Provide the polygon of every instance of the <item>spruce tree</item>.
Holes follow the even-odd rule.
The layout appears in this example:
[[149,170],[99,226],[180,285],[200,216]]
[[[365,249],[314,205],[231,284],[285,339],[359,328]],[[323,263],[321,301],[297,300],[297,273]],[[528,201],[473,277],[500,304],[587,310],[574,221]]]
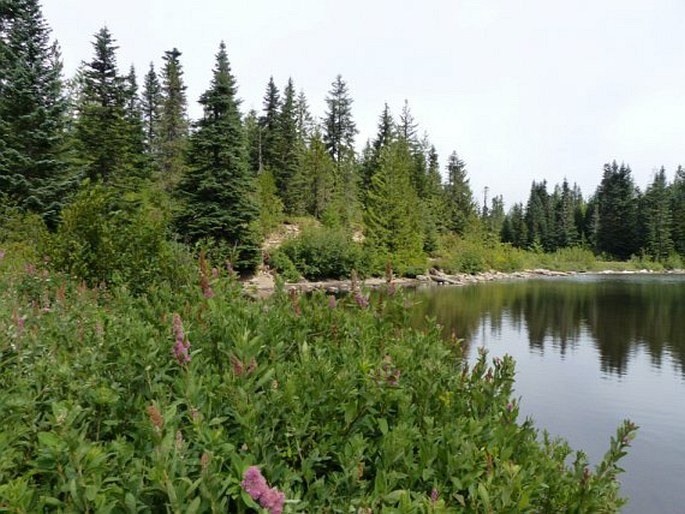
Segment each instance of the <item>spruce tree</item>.
[[260,118],[262,162],[264,167],[270,169],[277,178],[280,174],[279,151],[281,147],[281,134],[279,121],[279,115],[281,107],[280,93],[274,82],[273,77],[270,77],[263,100],[263,113]]
[[314,129],[309,146],[303,152],[301,164],[291,183],[292,197],[295,202],[292,206],[294,214],[309,214],[320,220],[332,204],[335,190],[335,165],[328,152],[323,141],[321,133],[318,129]]
[[125,112],[124,117],[127,124],[128,134],[128,151],[131,158],[131,163],[134,168],[132,174],[142,178],[147,178],[150,166],[149,160],[145,154],[145,135],[144,131],[142,107],[138,91],[138,86],[135,68],[131,65],[129,73],[125,78],[124,83],[125,105]]
[[420,222],[414,211],[419,200],[411,184],[410,178],[413,161],[406,139],[399,138],[381,151],[379,170],[372,178],[372,185],[368,197],[368,203],[364,215],[366,230],[365,234],[369,243],[378,253],[382,259],[390,258],[395,265],[404,265],[419,261],[423,256],[423,240]]
[[184,172],[188,140],[189,124],[186,112],[187,108],[186,89],[183,79],[184,74],[180,60],[181,53],[176,47],[163,55],[164,64],[162,75],[162,94],[161,115],[159,127],[160,161],[160,168],[162,175],[162,180],[170,189]]
[[108,29],[105,27],[96,33],[93,43],[94,55],[90,62],[84,63],[83,76],[83,90],[81,94],[76,130],[79,154],[83,164],[86,176],[93,182],[100,181],[106,184],[114,182],[118,184],[124,183],[131,168],[130,141],[129,125],[126,119],[126,91],[124,78],[119,75],[116,59],[116,50],[115,41]]
[[329,152],[336,165],[340,165],[343,161],[351,158],[354,154],[354,140],[357,133],[356,125],[352,116],[352,105],[353,101],[349,94],[347,85],[340,74],[334,81],[326,99],[327,109],[324,119],[324,141]]
[[544,180],[541,182],[533,182],[527,204],[525,217],[527,227],[528,247],[533,248],[540,248],[547,251],[551,250],[554,244],[553,219],[553,215],[551,207],[551,199],[547,189],[547,184]]
[[674,248],[680,255],[685,257],[685,168],[678,166],[674,180],[671,186],[671,205],[672,233],[672,237]]
[[632,178],[630,167],[624,164],[619,165],[614,161],[610,164],[605,164],[603,177],[596,194],[598,205],[598,221],[597,243],[599,251],[621,259],[626,259],[639,251],[640,245],[638,229],[638,198],[637,191]]
[[360,184],[362,195],[362,200],[366,202],[366,196],[371,186],[372,177],[378,169],[381,151],[395,138],[395,124],[391,113],[387,103],[385,103],[377,125],[377,135],[364,151],[360,169]]
[[579,235],[576,225],[576,202],[573,190],[569,186],[568,182],[565,178],[561,186],[555,187],[555,191],[552,202],[553,218],[553,237],[555,249],[568,247],[578,244],[579,240]]
[[467,178],[466,165],[458,156],[454,151],[449,157],[447,165],[447,183],[445,187],[445,197],[447,212],[447,225],[448,229],[458,234],[463,235],[469,223],[475,215],[476,210],[472,192]]
[[263,170],[261,138],[261,130],[259,118],[256,111],[252,108],[245,117],[244,122],[244,128],[246,141],[246,145],[248,157],[248,168],[252,174],[256,176]]
[[644,251],[653,258],[659,260],[666,260],[674,248],[672,236],[672,229],[671,192],[668,186],[665,169],[662,167],[656,174],[653,181],[646,190],[643,199],[641,212],[642,236]]
[[300,143],[308,143],[316,128],[317,128],[317,124],[311,114],[306,96],[303,90],[301,90],[297,97],[295,105],[295,112],[297,132]]
[[237,97],[235,80],[231,72],[225,44],[221,42],[210,87],[200,98],[203,114],[191,139],[189,155],[189,169],[179,184],[178,191],[185,206],[177,221],[179,231],[187,241],[192,242],[207,240],[218,247],[218,251],[231,259],[236,269],[246,272],[252,271],[259,262],[260,250],[255,224],[258,217],[258,210],[255,204],[255,181],[248,169],[245,141]]
[[149,69],[145,76],[144,80],[141,105],[142,110],[145,148],[147,154],[151,156],[154,160],[159,160],[160,144],[160,137],[159,133],[163,98],[162,93],[162,87],[157,74],[153,63],[150,63]]
[[69,179],[64,154],[65,146],[64,133],[67,104],[62,91],[61,72],[62,68],[57,43],[50,43],[50,30],[43,17],[38,0],[17,0],[5,6],[0,23],[0,193],[23,210],[32,211],[42,215],[48,224],[54,228],[67,193],[73,184]]
[[298,137],[296,102],[294,83],[289,79],[284,91],[279,120],[279,129],[280,135],[278,153],[279,164],[276,184],[280,195],[283,200],[286,212],[292,213],[297,199],[293,197],[294,192],[289,188],[292,180],[298,169],[303,148]]

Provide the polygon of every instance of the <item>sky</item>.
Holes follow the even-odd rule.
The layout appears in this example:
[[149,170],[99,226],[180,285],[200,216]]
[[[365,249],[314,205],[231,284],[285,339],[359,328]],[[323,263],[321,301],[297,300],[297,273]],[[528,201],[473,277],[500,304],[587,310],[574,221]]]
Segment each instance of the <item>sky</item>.
[[160,69],[164,52],[174,47],[181,50],[191,117],[201,115],[196,101],[209,84],[219,42],[225,41],[244,110],[259,109],[270,75],[281,90],[290,76],[306,94],[313,114],[321,118],[325,111],[325,97],[337,73],[342,75],[354,100],[353,115],[359,129],[358,148],[375,135],[377,122],[385,101],[398,116],[406,99],[415,119],[438,150],[443,168],[453,150],[465,161],[473,192],[481,204],[486,186],[490,197],[503,194],[506,206],[527,200],[532,180],[546,180],[551,187],[565,179],[578,184],[586,197],[594,192],[601,179],[603,165],[613,160],[630,164],[637,185],[644,190],[658,168],[664,165],[671,180],[678,164],[685,164],[685,43],[682,27],[685,16],[685,3],[680,0],[384,0],[116,0],[43,0],[43,12],[62,50],[66,76],[71,76],[81,61],[91,60],[93,34],[106,25],[117,41],[119,70],[126,71],[133,63],[141,80],[151,61]]

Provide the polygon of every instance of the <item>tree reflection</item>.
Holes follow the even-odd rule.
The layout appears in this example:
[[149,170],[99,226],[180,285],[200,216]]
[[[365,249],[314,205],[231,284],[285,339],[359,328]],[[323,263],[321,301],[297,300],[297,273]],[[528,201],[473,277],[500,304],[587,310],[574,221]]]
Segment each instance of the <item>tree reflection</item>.
[[602,371],[609,373],[626,374],[631,357],[640,350],[648,352],[654,366],[660,369],[665,354],[670,355],[681,373],[685,374],[685,280],[671,277],[653,277],[589,277],[508,283],[490,283],[460,288],[445,288],[421,290],[416,293],[417,304],[412,315],[416,323],[421,323],[428,316],[436,317],[446,336],[453,334],[468,341],[489,320],[489,326],[498,332],[505,321],[520,330],[525,327],[531,350],[541,353],[550,348],[564,355],[587,338],[591,339],[599,354]]

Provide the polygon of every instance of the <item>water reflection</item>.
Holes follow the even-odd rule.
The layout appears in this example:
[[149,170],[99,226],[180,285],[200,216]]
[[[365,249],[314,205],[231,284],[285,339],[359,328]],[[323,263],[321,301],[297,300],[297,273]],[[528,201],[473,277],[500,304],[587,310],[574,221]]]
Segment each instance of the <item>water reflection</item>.
[[416,291],[417,304],[412,314],[416,323],[422,322],[427,316],[436,317],[447,335],[453,334],[469,342],[486,318],[493,329],[502,330],[503,322],[518,329],[525,328],[531,351],[542,352],[552,350],[564,355],[579,343],[582,334],[589,334],[600,356],[600,365],[603,373],[623,375],[627,372],[631,358],[641,349],[647,352],[654,367],[660,368],[666,353],[685,377],[685,278],[670,276],[633,276],[629,277],[581,276],[571,278],[538,280],[525,282],[491,283],[461,288],[442,288]]

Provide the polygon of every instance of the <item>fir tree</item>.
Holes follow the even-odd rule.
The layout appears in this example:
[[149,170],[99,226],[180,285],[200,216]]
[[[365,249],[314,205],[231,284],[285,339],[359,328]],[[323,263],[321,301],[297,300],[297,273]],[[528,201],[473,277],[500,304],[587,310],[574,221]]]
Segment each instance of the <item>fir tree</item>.
[[279,120],[279,129],[280,135],[278,153],[279,164],[276,179],[276,184],[280,195],[283,200],[286,212],[292,213],[297,199],[293,197],[294,192],[289,188],[293,178],[297,171],[303,149],[298,136],[295,90],[293,80],[289,79],[284,91]]
[[395,124],[391,113],[387,103],[385,103],[377,125],[377,134],[373,141],[366,146],[363,155],[360,170],[360,184],[362,192],[362,198],[365,203],[366,196],[371,186],[372,177],[378,169],[381,151],[396,137]]
[[545,250],[552,249],[554,242],[552,222],[553,218],[551,206],[551,199],[547,189],[547,184],[544,180],[541,182],[533,182],[526,208],[526,212],[525,216],[527,228],[528,244],[529,248],[541,248]]
[[349,94],[346,83],[339,74],[334,81],[326,99],[327,109],[324,120],[324,140],[327,149],[337,166],[354,155],[354,140],[357,133],[356,125],[352,117],[352,105],[353,101]]
[[332,203],[335,189],[335,165],[328,153],[319,130],[315,129],[311,136],[310,144],[303,152],[301,165],[294,177],[291,185],[293,198],[295,202],[292,207],[295,214],[309,214],[320,220]]
[[145,148],[146,152],[155,159],[159,159],[160,145],[160,137],[159,133],[161,120],[161,115],[163,98],[162,93],[162,87],[152,62],[144,80],[141,106],[142,110]]
[[183,70],[180,61],[181,52],[174,47],[171,51],[165,51],[162,78],[162,94],[161,115],[159,127],[160,161],[160,169],[162,173],[162,179],[169,188],[174,184],[184,172],[187,146],[189,125],[186,113],[187,108],[186,89],[183,79]]
[[296,100],[295,107],[295,112],[297,132],[300,143],[308,143],[317,126],[310,112],[307,100],[304,91],[300,91]]
[[598,223],[597,244],[600,251],[621,259],[626,259],[639,251],[640,246],[638,228],[637,191],[632,178],[630,167],[624,164],[618,165],[615,160],[612,164],[605,164],[603,177],[597,191],[598,213]]
[[131,65],[129,73],[126,77],[124,82],[125,110],[124,118],[128,126],[128,149],[134,169],[133,173],[141,178],[145,178],[149,169],[149,164],[145,155],[145,138],[142,109],[140,98],[138,92],[137,78],[134,67]]
[[662,167],[656,174],[653,181],[646,190],[643,199],[641,211],[642,233],[643,248],[646,253],[657,260],[665,260],[673,250],[672,229],[671,192],[667,184],[665,169]]
[[[274,82],[273,77],[270,77],[263,100],[263,113],[260,118],[262,163],[264,167],[274,171],[274,176],[279,177],[280,171],[279,152],[281,145],[281,133],[279,123],[279,115],[281,107],[280,93]],[[280,182],[277,177],[277,184]]]
[[513,204],[513,206],[507,216],[503,225],[501,234],[502,242],[509,243],[518,248],[525,248],[528,243],[527,225],[526,223],[524,206],[520,203]]
[[556,187],[552,202],[553,216],[553,236],[555,249],[567,247],[575,245],[579,243],[579,235],[576,224],[576,211],[577,205],[574,193],[565,178],[561,187]]
[[674,180],[671,186],[671,209],[672,231],[672,237],[674,248],[680,255],[685,256],[685,168],[678,166]]
[[244,127],[248,157],[248,168],[253,175],[258,175],[263,168],[262,158],[261,129],[258,115],[256,111],[252,108],[245,117],[244,122]]
[[96,35],[93,43],[94,55],[90,62],[84,63],[83,80],[83,89],[76,127],[79,153],[84,165],[86,176],[95,181],[123,183],[131,167],[130,142],[129,126],[126,119],[126,96],[124,79],[119,75],[116,60],[116,50],[115,41],[108,29],[104,27]]
[[368,203],[364,218],[367,238],[370,244],[379,252],[381,257],[390,257],[396,264],[413,262],[423,257],[423,239],[418,217],[414,215],[414,210],[419,201],[411,184],[410,177],[413,162],[410,150],[405,140],[401,138],[388,146],[381,152],[379,169],[372,179],[372,185],[368,198]]
[[464,233],[469,222],[475,215],[476,211],[472,193],[467,176],[466,168],[465,164],[454,151],[449,157],[447,165],[447,183],[445,187],[445,198],[448,218],[447,225],[450,230],[460,235]]
[[43,18],[38,0],[17,0],[3,13],[0,28],[0,194],[23,209],[41,214],[51,227],[55,226],[67,192],[73,183],[68,178],[64,153],[65,147],[64,134],[67,105],[62,91],[61,74],[62,67],[57,44],[50,42],[50,30]]
[[254,202],[255,182],[248,169],[245,141],[236,93],[236,84],[230,68],[225,45],[222,41],[218,54],[210,88],[199,98],[203,109],[203,115],[191,140],[189,156],[190,167],[177,188],[185,205],[177,223],[180,233],[190,242],[208,240],[222,248],[224,253],[230,256],[236,269],[248,272],[254,269],[258,262],[260,253],[255,224],[259,213]]

